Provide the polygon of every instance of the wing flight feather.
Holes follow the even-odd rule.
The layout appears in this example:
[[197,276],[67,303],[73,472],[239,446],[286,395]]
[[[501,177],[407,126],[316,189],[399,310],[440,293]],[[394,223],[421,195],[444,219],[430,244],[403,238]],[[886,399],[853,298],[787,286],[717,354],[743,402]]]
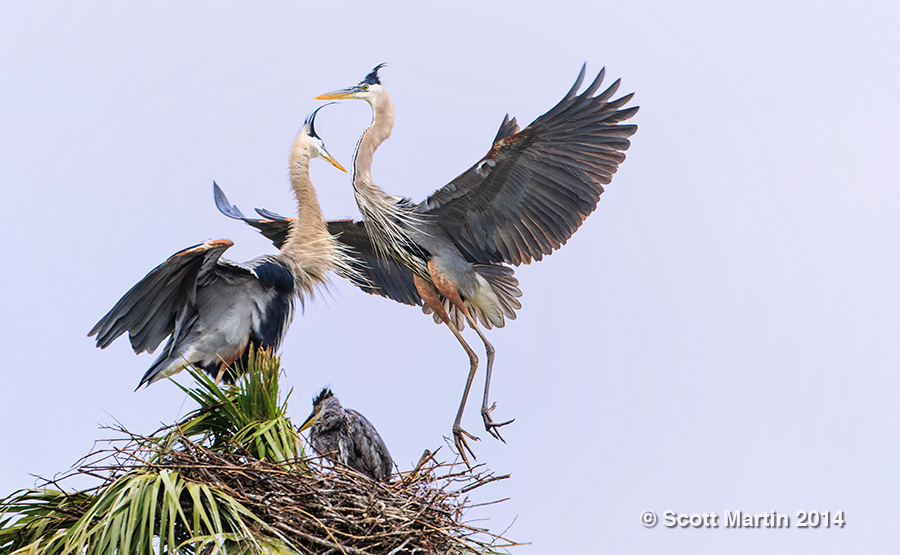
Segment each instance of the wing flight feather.
[[518,264],[539,260],[565,244],[596,206],[600,196],[622,162],[637,126],[620,124],[637,113],[638,107],[623,108],[632,99],[632,93],[610,101],[620,84],[618,80],[596,96],[605,74],[603,69],[581,94],[577,94],[586,74],[583,66],[576,82],[560,102],[521,131],[508,114],[504,119],[488,154],[470,168],[420,204],[418,210],[433,217],[433,221],[454,239],[465,256],[472,261]]
[[173,334],[177,335],[179,325],[188,319],[195,312],[196,292],[198,282],[216,278],[212,275],[220,271],[239,272],[252,276],[252,271],[234,264],[226,270],[219,267],[219,258],[233,243],[228,240],[212,240],[180,251],[152,270],[126,293],[116,304],[92,329],[88,335],[97,337],[97,347],[105,348],[123,333],[128,332],[131,345],[136,353],[153,352],[165,337]]

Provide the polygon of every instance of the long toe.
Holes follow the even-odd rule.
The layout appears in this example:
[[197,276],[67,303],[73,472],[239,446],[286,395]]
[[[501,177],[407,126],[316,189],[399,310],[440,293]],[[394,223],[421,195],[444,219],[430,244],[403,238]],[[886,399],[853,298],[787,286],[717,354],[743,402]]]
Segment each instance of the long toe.
[[506,443],[505,439],[499,434],[499,428],[510,424],[516,420],[514,419],[499,423],[495,423],[491,417],[491,413],[496,407],[496,402],[489,408],[483,407],[481,411],[485,426],[485,429],[494,437]]
[[468,458],[467,453],[470,454],[473,460],[477,460],[477,457],[469,446],[466,438],[478,441],[478,437],[474,436],[458,426],[454,426],[453,430],[454,442],[456,447],[467,467],[471,470],[472,466]]

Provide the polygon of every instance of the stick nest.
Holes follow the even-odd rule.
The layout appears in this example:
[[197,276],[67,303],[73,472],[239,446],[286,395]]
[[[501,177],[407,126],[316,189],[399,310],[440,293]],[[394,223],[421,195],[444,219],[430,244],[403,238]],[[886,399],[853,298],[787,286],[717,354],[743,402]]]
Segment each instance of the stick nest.
[[[283,542],[293,551],[311,554],[337,554],[492,553],[507,553],[507,548],[517,544],[472,523],[466,516],[472,508],[506,501],[502,500],[476,505],[469,498],[468,493],[490,482],[505,479],[510,475],[496,475],[479,465],[470,470],[460,463],[438,462],[427,449],[415,469],[392,475],[389,482],[375,482],[341,465],[334,465],[320,458],[303,458],[287,464],[276,464],[239,453],[222,453],[181,438],[178,448],[169,450],[160,456],[142,456],[159,453],[159,444],[154,439],[130,435],[126,446],[96,451],[65,477],[81,476],[106,477],[100,490],[128,472],[151,472],[174,471],[187,481],[218,489],[248,509],[260,522],[251,526],[256,534],[272,537]],[[76,509],[71,516],[77,517],[82,510]]]
[[[286,415],[289,390],[283,397],[279,389],[279,361],[263,350],[257,356],[251,353],[246,372],[235,384],[221,388],[201,372],[188,369],[197,384],[192,388],[178,386],[200,405],[177,423],[145,436],[133,434],[118,426],[113,439],[105,440],[64,475],[36,490],[24,490],[0,500],[0,554],[31,555],[114,554],[119,553],[195,555],[345,554],[498,553],[515,544],[477,525],[467,514],[476,506],[467,495],[474,489],[509,476],[497,476],[480,466],[470,470],[461,464],[438,462],[428,450],[413,470],[394,475],[386,482],[375,482],[344,467],[304,456],[298,431]],[[60,483],[81,485],[88,479],[97,486],[82,490],[65,489]]]

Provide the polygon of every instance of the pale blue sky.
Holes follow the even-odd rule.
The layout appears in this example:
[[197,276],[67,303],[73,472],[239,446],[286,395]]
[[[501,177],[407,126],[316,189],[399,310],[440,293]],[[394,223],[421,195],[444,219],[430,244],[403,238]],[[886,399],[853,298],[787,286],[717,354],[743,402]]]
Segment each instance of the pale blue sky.
[[[498,418],[515,417],[504,445],[486,436],[475,447],[480,461],[513,478],[482,491],[480,499],[511,497],[505,504],[471,513],[499,532],[517,518],[508,535],[534,544],[518,552],[709,553],[895,553],[900,547],[900,402],[900,327],[898,66],[900,13],[895,3],[724,3],[454,2],[442,7],[384,2],[325,4],[282,2],[252,8],[229,2],[134,4],[97,2],[28,4],[1,2],[0,13],[0,187],[5,270],[0,276],[5,370],[0,399],[0,496],[67,468],[105,434],[97,426],[117,419],[136,432],[148,432],[192,408],[182,393],[169,382],[131,393],[153,358],[134,356],[125,340],[98,351],[85,334],[128,288],[173,252],[210,238],[232,238],[229,258],[243,261],[272,249],[257,233],[217,214],[212,201],[213,178],[245,212],[257,205],[291,214],[286,162],[291,141],[320,93],[356,83],[378,62],[391,62],[381,74],[397,108],[393,137],[377,152],[373,177],[386,191],[421,199],[482,157],[507,111],[525,125],[555,104],[570,87],[585,60],[591,75],[603,66],[641,106],[631,151],[594,213],[564,248],[538,264],[516,269],[525,295],[517,320],[488,335],[498,350],[493,389]],[[403,469],[448,434],[468,363],[452,336],[418,311],[337,284],[295,320],[282,351],[296,419],[308,414],[310,397],[326,384],[376,425]],[[642,510],[686,512],[844,510],[847,527],[827,530],[646,530],[638,520]],[[321,111],[316,129],[345,166],[370,114],[365,103],[350,102]],[[314,163],[312,174],[325,214],[332,219],[357,215],[348,178],[324,163]],[[479,432],[478,410],[469,411],[464,425]]]

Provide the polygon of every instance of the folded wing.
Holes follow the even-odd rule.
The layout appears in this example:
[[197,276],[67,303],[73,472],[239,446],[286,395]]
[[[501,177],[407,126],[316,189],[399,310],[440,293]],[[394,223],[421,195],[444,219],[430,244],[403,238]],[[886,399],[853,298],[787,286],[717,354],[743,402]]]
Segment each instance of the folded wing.
[[393,467],[393,462],[387,447],[373,425],[360,413],[352,409],[344,409],[352,422],[349,428],[356,455],[353,459],[360,468],[355,468],[360,472],[371,476],[380,481],[385,479],[391,474]]

